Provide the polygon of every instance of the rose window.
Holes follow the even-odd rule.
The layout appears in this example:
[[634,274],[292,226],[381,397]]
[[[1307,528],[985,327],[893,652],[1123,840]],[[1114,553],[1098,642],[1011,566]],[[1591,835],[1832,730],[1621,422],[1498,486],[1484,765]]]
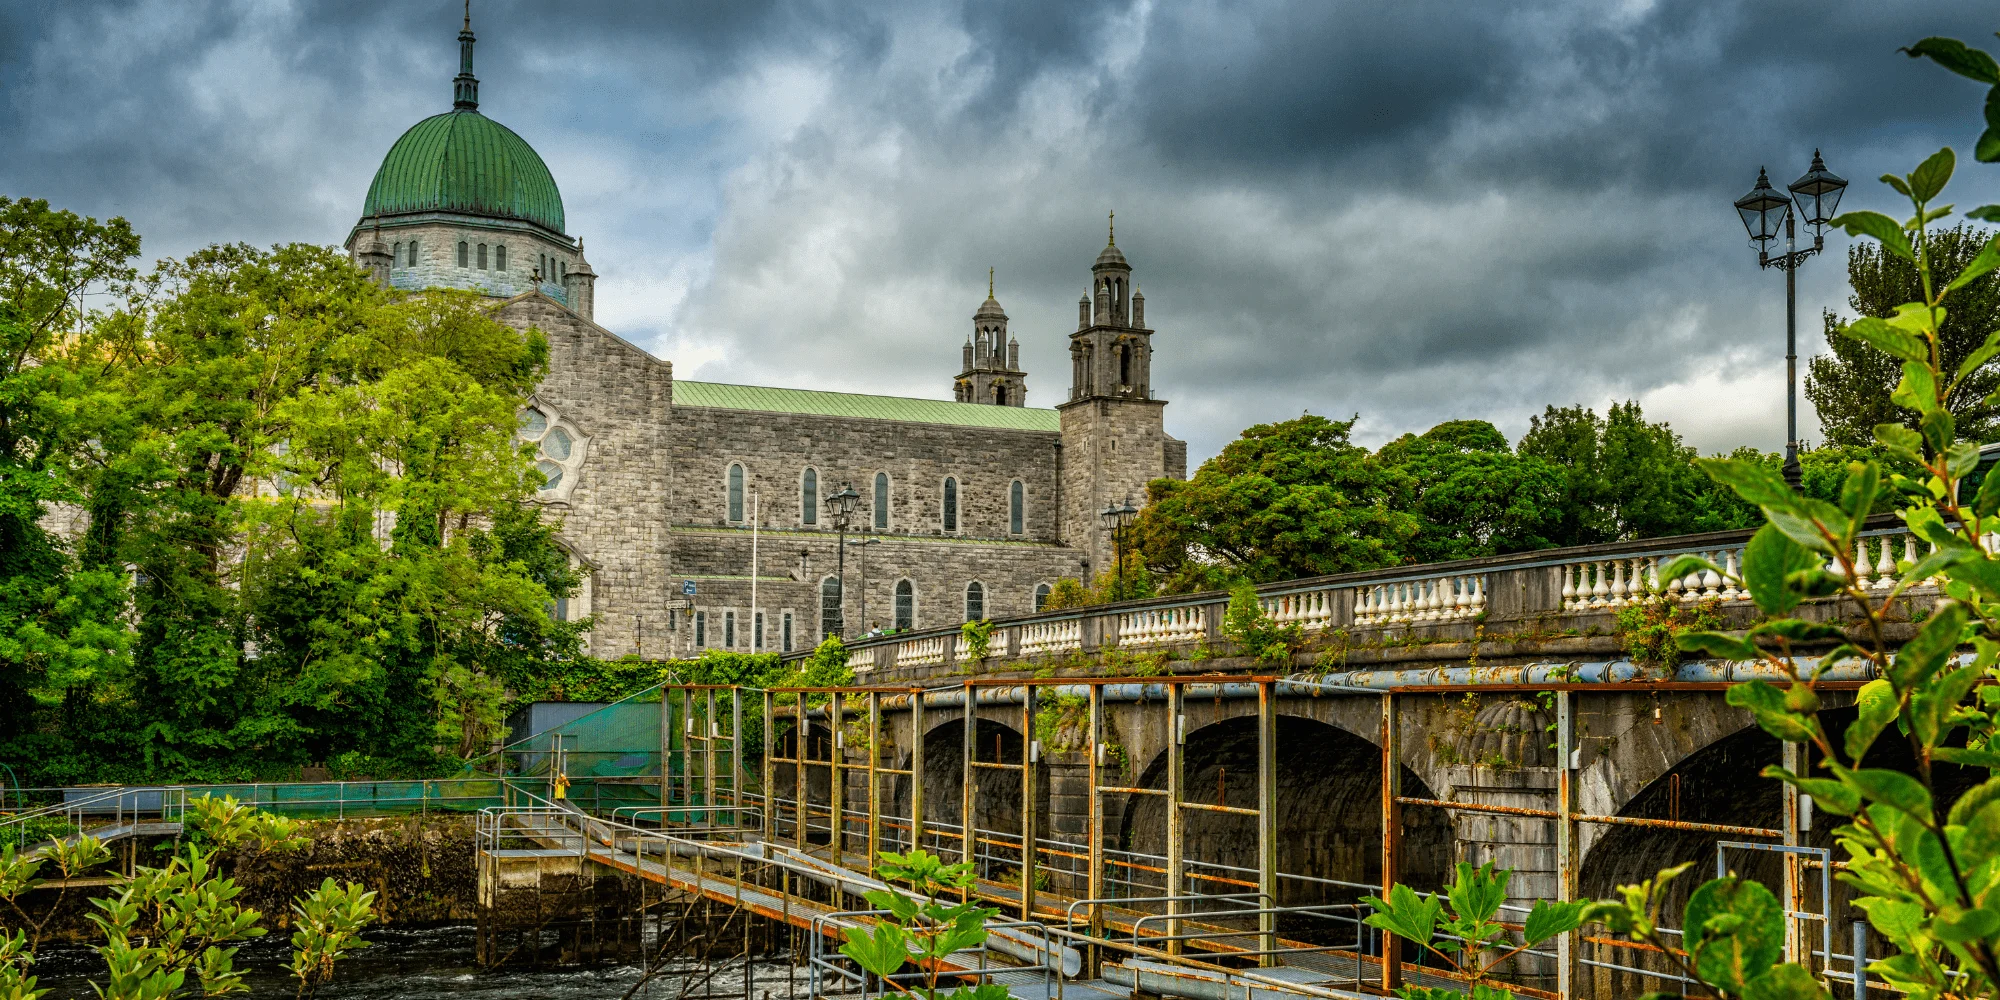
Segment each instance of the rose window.
[[564,421],[547,406],[537,402],[522,410],[519,417],[519,437],[524,441],[536,444],[536,469],[547,479],[538,491],[539,498],[547,500],[564,500],[574,487],[578,468],[581,464],[587,439]]

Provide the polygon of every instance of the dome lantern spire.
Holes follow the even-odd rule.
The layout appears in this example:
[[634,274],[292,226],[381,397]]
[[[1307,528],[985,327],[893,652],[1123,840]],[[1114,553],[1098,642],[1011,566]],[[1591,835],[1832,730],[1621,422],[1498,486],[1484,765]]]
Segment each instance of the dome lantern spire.
[[473,73],[473,53],[475,38],[470,25],[470,0],[466,0],[464,22],[458,37],[461,48],[461,69],[454,81],[454,110],[476,111],[478,107],[478,82]]

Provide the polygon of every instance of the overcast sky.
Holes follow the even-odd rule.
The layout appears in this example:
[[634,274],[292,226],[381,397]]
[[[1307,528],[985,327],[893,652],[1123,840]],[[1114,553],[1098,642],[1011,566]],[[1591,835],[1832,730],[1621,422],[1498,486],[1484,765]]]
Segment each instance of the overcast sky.
[[[946,398],[990,265],[1022,351],[1031,405],[1052,406],[1067,395],[1066,341],[1111,209],[1155,329],[1154,387],[1198,461],[1250,424],[1300,414],[1361,415],[1360,438],[1371,444],[1451,418],[1487,418],[1515,437],[1544,405],[1635,399],[1704,450],[1783,444],[1783,276],[1759,271],[1730,204],[1767,164],[1780,186],[1804,171],[1816,145],[1852,186],[1845,207],[1895,207],[1877,178],[1949,143],[1968,155],[1948,197],[1967,207],[2000,200],[2000,169],[1969,163],[1983,92],[1895,48],[1934,33],[1992,46],[2000,12],[1973,2],[1230,2],[535,2],[474,0],[481,110],[523,135],[547,160],[598,274],[597,320],[674,363],[679,377]],[[456,0],[114,4],[18,0],[0,6],[0,192],[135,223],[151,258],[218,242],[342,241],[384,152],[408,125],[450,106],[460,8]],[[1800,273],[1801,351],[1822,351],[1819,310],[1845,304],[1843,235]]]

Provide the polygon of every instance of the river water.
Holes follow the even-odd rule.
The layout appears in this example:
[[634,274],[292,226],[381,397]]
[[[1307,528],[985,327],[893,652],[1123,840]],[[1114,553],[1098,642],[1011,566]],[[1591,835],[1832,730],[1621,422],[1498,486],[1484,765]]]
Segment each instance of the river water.
[[[372,946],[353,952],[337,965],[334,981],[316,992],[316,1000],[476,1000],[482,998],[517,1000],[619,1000],[640,980],[643,970],[633,965],[581,968],[480,970],[474,965],[475,931],[470,926],[415,930],[379,929],[367,934]],[[46,1000],[78,1000],[96,996],[88,980],[104,981],[103,959],[85,946],[45,947],[34,969],[40,987],[53,988]],[[298,985],[285,969],[290,957],[289,934],[275,932],[245,945],[236,957],[236,968],[250,971],[250,998],[292,998]],[[733,965],[717,973],[705,986],[699,981],[700,967],[692,963],[647,982],[633,997],[660,1000],[744,997],[745,983],[741,968]],[[792,972],[790,993],[804,999],[807,986],[806,973],[781,960],[754,963],[753,1000],[784,1000],[788,993],[787,973]]]

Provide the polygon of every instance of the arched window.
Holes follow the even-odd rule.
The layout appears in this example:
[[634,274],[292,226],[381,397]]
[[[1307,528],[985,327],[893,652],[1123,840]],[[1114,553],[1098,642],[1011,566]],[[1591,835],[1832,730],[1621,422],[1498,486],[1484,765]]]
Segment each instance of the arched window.
[[694,615],[694,627],[695,631],[694,646],[699,647],[707,646],[706,635],[706,612],[697,610]]
[[1020,534],[1024,532],[1025,510],[1024,484],[1019,480],[1015,480],[1010,484],[1009,503],[1009,533]]
[[469,244],[464,241],[459,241],[457,249],[457,263],[459,267],[464,268],[469,267],[470,255]]
[[727,484],[727,497],[728,519],[733,522],[740,522],[744,520],[744,470],[740,464],[731,464],[728,469]]
[[958,485],[955,478],[948,477],[944,480],[943,487],[942,516],[942,527],[945,532],[956,532],[958,528]]
[[495,245],[494,269],[498,270],[505,271],[507,267],[506,248],[504,245]]
[[994,393],[994,399],[995,405],[1007,406],[1007,391],[1004,385],[995,386]]
[[418,265],[419,249],[419,243],[414,240],[407,244],[408,265],[414,267]]
[[1119,369],[1119,385],[1131,385],[1130,365],[1131,351],[1128,345],[1121,344],[1118,349]]
[[559,261],[557,262],[558,278],[559,282],[562,278],[566,278],[566,261]]
[[477,267],[480,269],[488,269],[488,246],[480,243],[477,247]]
[[885,473],[877,472],[874,483],[873,508],[873,525],[878,530],[887,530],[889,526],[890,486],[889,478]]
[[732,610],[724,611],[724,638],[723,647],[727,649],[734,649],[736,645],[736,613]]
[[393,245],[392,256],[392,266],[401,266],[403,263],[403,244],[399,242]]
[[808,466],[803,473],[801,483],[801,513],[802,523],[806,525],[817,525],[818,491],[816,470]]
[[975,581],[967,585],[965,592],[965,621],[977,621],[985,617],[983,584]]
[[843,633],[841,589],[839,578],[830,576],[823,579],[820,587],[821,603],[821,637],[836,636]]
[[894,627],[898,629],[914,629],[915,607],[914,587],[912,582],[906,579],[896,582],[894,593]]
[[1046,583],[1038,583],[1034,590],[1033,605],[1034,611],[1039,612],[1043,610],[1051,594],[1051,586]]

